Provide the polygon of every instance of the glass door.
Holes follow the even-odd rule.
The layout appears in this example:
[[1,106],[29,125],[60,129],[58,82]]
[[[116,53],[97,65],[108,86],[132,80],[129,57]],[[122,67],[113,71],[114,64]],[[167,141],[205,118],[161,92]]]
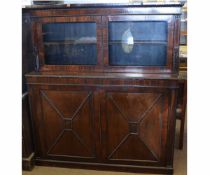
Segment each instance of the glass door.
[[100,22],[101,17],[91,17],[87,16],[85,17],[63,17],[45,18],[41,19],[37,24],[36,22],[37,28],[37,33],[36,31],[38,42],[37,40],[38,46],[37,44],[41,69],[41,70],[58,69],[63,70],[65,66],[66,69],[71,68],[68,70],[82,69],[78,67],[82,65],[84,70],[86,66],[87,67],[94,67],[100,64],[101,60],[100,51],[101,39],[100,29],[97,27]]
[[170,69],[171,66],[170,59],[172,59],[172,48],[170,44],[173,42],[171,36],[173,36],[173,32],[171,23],[172,17],[171,15],[165,16],[157,16],[153,15],[149,16],[115,16],[105,17],[103,19],[107,26],[107,31],[105,31],[106,35],[104,35],[106,44],[105,49],[106,53],[104,58],[104,62],[108,70],[109,69],[114,69],[117,71],[146,71],[150,72],[151,68],[155,71],[166,69]]
[[96,36],[96,24],[92,22],[86,22],[88,23],[80,22],[74,23],[53,23],[43,24],[43,40],[45,52],[45,64],[50,65],[97,65],[97,52],[96,45],[97,41]]

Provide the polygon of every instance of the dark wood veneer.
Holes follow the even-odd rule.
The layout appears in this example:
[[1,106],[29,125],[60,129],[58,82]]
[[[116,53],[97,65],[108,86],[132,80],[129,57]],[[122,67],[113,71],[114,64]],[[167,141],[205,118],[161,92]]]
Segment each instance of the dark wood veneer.
[[[35,149],[35,158],[36,164],[41,165],[73,167],[78,167],[92,169],[104,169],[108,170],[171,174],[173,171],[173,158],[174,142],[176,101],[177,91],[179,87],[177,75],[178,73],[178,54],[180,10],[181,4],[167,5],[104,5],[102,4],[97,6],[93,5],[73,5],[69,7],[35,8],[27,8],[23,10],[30,14],[32,19],[33,39],[37,52],[37,71],[26,74],[27,84],[28,84],[33,125]],[[166,66],[110,66],[108,55],[108,21],[144,21],[146,20],[153,21],[166,21],[168,26],[167,41],[167,56]],[[89,66],[85,65],[45,65],[45,54],[42,35],[42,25],[48,23],[54,23],[57,22],[95,22],[97,34],[97,64]]]
[[[28,75],[27,78],[29,84],[33,118],[33,122],[35,126],[36,140],[36,151],[39,164],[45,165],[45,161],[50,159],[56,162],[60,165],[59,161],[66,161],[65,165],[72,165],[72,162],[90,162],[90,168],[100,164],[99,169],[103,169],[107,166],[114,170],[119,165],[128,165],[128,169],[132,170],[131,166],[137,166],[135,170],[141,172],[141,166],[152,166],[156,167],[172,166],[172,162],[174,134],[173,135],[175,125],[174,117],[176,89],[178,88],[177,80],[173,79],[169,80],[117,79],[109,79],[103,80],[95,78],[84,79],[78,78],[60,78],[57,74],[57,78],[53,77],[36,77]],[[92,129],[88,132],[88,125],[84,125],[82,119],[78,124],[78,129],[76,132],[84,133],[78,136],[81,139],[86,138],[86,142],[76,143],[79,142],[77,136],[71,134],[74,123],[70,118],[67,124],[69,116],[76,116],[86,118],[85,124],[89,120]],[[48,147],[54,147],[58,147],[51,154]],[[94,151],[92,153],[85,151],[87,148]],[[162,171],[158,170],[155,172],[169,171],[163,168]],[[78,163],[78,166],[85,167],[82,163]],[[55,165],[50,161],[46,165]],[[68,133],[64,139],[64,132]],[[69,140],[73,144],[70,146]]]

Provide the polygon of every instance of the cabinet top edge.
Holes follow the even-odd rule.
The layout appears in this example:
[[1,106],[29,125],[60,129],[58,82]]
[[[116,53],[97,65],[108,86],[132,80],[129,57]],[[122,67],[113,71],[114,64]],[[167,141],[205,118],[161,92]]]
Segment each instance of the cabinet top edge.
[[149,74],[131,73],[91,73],[86,74],[88,73],[81,74],[75,73],[57,72],[59,73],[53,72],[43,72],[45,73],[39,72],[32,72],[25,75],[28,78],[32,77],[49,78],[84,78],[108,79],[128,79],[126,78],[133,79],[147,79],[172,80],[183,79],[183,80],[187,79],[187,75],[186,71],[180,71],[178,75],[176,74]]
[[63,3],[52,5],[31,5],[23,6],[22,9],[25,10],[47,9],[63,9],[80,8],[112,8],[135,7],[182,7],[184,4],[184,2],[154,2],[156,3],[148,2],[140,3],[105,3],[87,4],[67,4]]

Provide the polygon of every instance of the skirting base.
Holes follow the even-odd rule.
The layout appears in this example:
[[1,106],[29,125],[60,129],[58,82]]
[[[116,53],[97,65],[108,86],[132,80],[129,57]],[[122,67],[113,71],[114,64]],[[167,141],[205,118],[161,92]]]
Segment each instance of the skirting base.
[[22,169],[24,170],[31,171],[33,168],[35,164],[34,153],[30,153],[32,154],[30,156],[26,158],[22,158]]
[[144,173],[163,174],[173,174],[173,168],[171,167],[161,167],[143,166],[128,165],[112,164],[95,163],[81,162],[63,161],[54,160],[40,159],[36,159],[35,165],[46,166],[62,167],[79,168],[85,169],[100,170],[116,171],[123,172],[129,172]]

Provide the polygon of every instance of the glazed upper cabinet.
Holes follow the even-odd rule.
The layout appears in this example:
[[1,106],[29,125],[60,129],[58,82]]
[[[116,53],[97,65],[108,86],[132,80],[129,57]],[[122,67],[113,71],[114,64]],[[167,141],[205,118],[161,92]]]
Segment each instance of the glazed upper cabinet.
[[37,66],[39,70],[44,71],[62,70],[75,71],[81,71],[85,72],[89,71],[100,72],[130,72],[153,73],[176,73],[177,62],[176,60],[178,55],[175,52],[176,45],[174,36],[177,25],[176,26],[177,21],[174,15],[108,15],[106,16],[84,16],[46,17],[37,19],[34,26],[34,38],[37,54]]

